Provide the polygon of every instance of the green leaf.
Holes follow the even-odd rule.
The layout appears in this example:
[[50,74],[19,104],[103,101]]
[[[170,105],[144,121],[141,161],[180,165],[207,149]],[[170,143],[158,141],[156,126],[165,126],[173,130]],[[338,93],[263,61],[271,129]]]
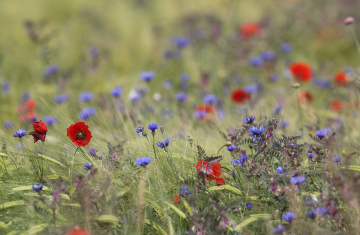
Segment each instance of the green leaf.
[[254,217],[250,217],[239,224],[234,228],[234,231],[240,232],[243,227],[247,226],[247,225],[252,223],[259,219],[259,218]]
[[191,217],[192,214],[192,210],[187,202],[184,200],[184,203],[183,203],[188,212]]
[[223,190],[235,193],[235,194],[242,195],[241,191],[238,189],[228,185],[223,185],[219,186],[214,186],[207,189],[210,191],[221,191]]
[[125,187],[116,195],[118,196],[122,196],[126,193],[132,188],[129,187]]
[[20,200],[18,201],[14,201],[2,204],[0,204],[0,210],[2,210],[13,207],[20,206],[24,206],[24,201]]
[[48,223],[44,223],[44,224],[37,225],[32,227],[32,228],[27,231],[23,233],[20,234],[22,235],[34,235],[39,232],[40,232],[48,226]]
[[118,222],[118,218],[112,215],[101,215],[99,216],[94,220],[101,223],[107,223],[116,225]]
[[171,219],[169,216],[168,220],[169,234],[170,235],[175,235],[174,229],[172,223],[171,224]]
[[[154,222],[152,222],[153,225],[158,234],[164,235],[168,235],[167,234],[159,225]],[[151,224],[149,220],[145,220],[145,224],[149,225]]]
[[47,157],[41,154],[38,154],[39,157],[43,158],[43,159],[54,163],[62,167],[62,168],[66,168],[65,165],[64,165],[58,161],[54,159]]
[[184,213],[179,209],[173,205],[169,203],[165,202],[166,206],[167,205],[175,212],[182,218],[185,219],[187,219],[185,213]]

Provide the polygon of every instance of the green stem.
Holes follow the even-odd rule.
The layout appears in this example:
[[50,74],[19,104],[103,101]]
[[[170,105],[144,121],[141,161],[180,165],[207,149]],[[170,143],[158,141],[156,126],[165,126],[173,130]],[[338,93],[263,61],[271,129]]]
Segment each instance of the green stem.
[[353,26],[350,27],[352,34],[353,38],[355,42],[357,48],[360,54],[360,44],[357,37],[356,36],[355,31]]
[[217,155],[218,156],[221,149],[227,145],[224,145],[218,150]]
[[72,171],[74,162],[75,156],[77,152],[80,147],[81,146],[78,146],[75,151],[73,157],[71,164],[71,168],[69,170],[69,179],[71,182],[72,178]]

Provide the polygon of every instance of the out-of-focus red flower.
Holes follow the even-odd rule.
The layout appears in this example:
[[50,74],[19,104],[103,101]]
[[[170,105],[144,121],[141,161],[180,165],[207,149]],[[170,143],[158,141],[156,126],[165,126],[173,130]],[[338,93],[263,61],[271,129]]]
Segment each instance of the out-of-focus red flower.
[[179,193],[174,197],[174,204],[180,204],[181,200],[181,197]]
[[88,233],[84,230],[79,228],[76,228],[72,230],[67,234],[65,235],[90,235],[92,234]]
[[89,130],[87,125],[83,122],[79,122],[72,125],[68,128],[67,129],[67,136],[69,136],[73,143],[74,142],[76,145],[85,147],[90,141],[92,137],[91,133]]
[[312,71],[311,67],[307,64],[302,62],[295,62],[297,63],[293,63],[290,67],[290,70],[295,79],[302,82],[309,82],[312,78]]
[[47,126],[40,120],[39,122],[33,121],[32,123],[34,130],[28,134],[31,135],[34,137],[34,143],[40,140],[43,142],[45,141],[46,134],[47,130]]
[[212,105],[203,104],[203,105],[196,106],[198,107],[194,110],[197,111],[204,111],[208,114],[211,114],[216,112],[216,107]]
[[338,72],[337,74],[336,72],[334,79],[335,77],[335,83],[337,86],[341,86],[347,84],[349,79],[348,79],[347,75],[343,72]]
[[221,175],[221,164],[217,163],[212,164],[214,165],[209,165],[207,161],[199,161],[197,164],[196,169],[198,173],[198,168],[202,165],[206,166],[206,173],[211,176],[207,176],[207,180],[218,180]]
[[225,182],[223,178],[217,178],[216,181],[217,186],[225,185]]
[[330,104],[330,109],[335,112],[341,112],[343,108],[343,107],[342,103],[340,99],[337,99],[333,100]]
[[260,29],[259,25],[255,22],[247,22],[249,23],[245,23],[241,25],[240,24],[239,31],[240,35],[242,39],[248,39],[252,37],[256,36],[260,34]]
[[242,89],[238,89],[234,91],[231,95],[232,100],[236,103],[242,104],[240,103],[242,103],[246,100],[250,98],[250,94],[249,94]]
[[35,108],[36,104],[34,100],[30,99],[24,103],[20,104],[17,106],[17,110],[20,115],[19,120],[20,118],[20,122],[24,122],[26,121],[33,120],[35,116],[36,118]]
[[300,103],[311,103],[313,100],[313,95],[308,91],[300,91],[298,95]]

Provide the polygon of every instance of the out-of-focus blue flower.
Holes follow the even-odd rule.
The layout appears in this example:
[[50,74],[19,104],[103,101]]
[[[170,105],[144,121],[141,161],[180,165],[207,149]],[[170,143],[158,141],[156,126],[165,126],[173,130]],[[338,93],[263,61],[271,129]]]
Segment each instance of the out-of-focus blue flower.
[[32,122],[37,121],[37,117],[34,115],[33,115],[29,117],[28,120],[30,122]]
[[182,82],[188,82],[190,78],[190,75],[186,73],[184,73],[180,75],[180,78]]
[[135,129],[137,130],[135,130],[139,138],[140,136],[141,138],[142,134],[143,130],[144,132],[144,128],[140,125]]
[[248,63],[252,66],[257,67],[261,67],[263,64],[263,59],[260,57],[251,57],[250,59],[249,57]]
[[57,120],[56,117],[52,116],[46,116],[44,119],[44,123],[47,125],[51,125],[55,124]]
[[118,86],[114,88],[113,88],[110,93],[111,95],[112,96],[117,98],[120,97],[123,91],[124,90],[120,87]]
[[293,221],[296,217],[295,213],[291,212],[287,212],[284,214],[282,214],[282,219],[288,222],[289,222]]
[[150,164],[152,159],[148,157],[141,157],[143,158],[139,158],[135,161],[135,165],[138,166],[145,166],[149,164]]
[[58,71],[59,73],[60,66],[56,64],[54,65],[52,65],[46,68],[45,69],[43,72],[44,79],[45,78],[49,78],[53,76],[57,75]]
[[332,162],[339,163],[341,161],[341,157],[340,156],[336,156],[332,158]]
[[275,73],[274,73],[270,75],[270,81],[273,82],[277,82],[279,79],[279,75]]
[[249,118],[245,117],[243,119],[243,124],[249,124],[253,123],[256,118],[255,116],[253,117],[254,116],[249,116]]
[[289,43],[283,43],[281,46],[281,51],[285,53],[289,53],[293,50],[293,46]]
[[30,93],[28,92],[24,92],[22,95],[22,100],[25,102],[29,100],[30,98]]
[[170,142],[169,139],[166,139],[164,142],[165,146],[169,146]]
[[8,120],[4,122],[4,127],[5,129],[9,129],[13,128],[14,125],[12,121]]
[[68,100],[68,96],[65,94],[58,94],[60,95],[55,95],[54,97],[54,101],[58,104],[64,103]]
[[258,92],[259,91],[258,87],[259,89],[258,85],[249,85],[244,87],[244,91],[249,94],[253,94]]
[[317,216],[318,215],[323,216],[327,214],[328,213],[328,209],[325,207],[318,207],[315,212]]
[[80,111],[79,116],[82,120],[88,120],[88,119],[96,114],[96,109],[92,107],[87,107]]
[[278,113],[282,110],[283,106],[277,103],[278,104],[275,104],[273,111],[275,114],[280,114]]
[[163,55],[164,58],[167,59],[177,59],[181,58],[181,55],[179,51],[175,50],[166,50]]
[[237,164],[242,164],[249,158],[245,155],[241,156],[239,156],[239,159],[234,159],[232,162],[231,160],[231,164],[235,166]]
[[281,124],[281,128],[283,129],[289,126],[289,121],[283,121]]
[[93,58],[95,58],[99,56],[99,52],[98,48],[93,46],[94,47],[91,47],[88,51],[89,56]]
[[273,233],[277,234],[281,234],[286,230],[285,226],[281,225],[283,224],[279,224],[278,223],[277,228],[274,228],[272,229]]
[[130,102],[134,103],[135,102],[141,99],[142,97],[139,93],[133,90],[133,91],[130,92],[128,97]]
[[194,115],[195,119],[201,119],[205,118],[206,114],[207,113],[203,110],[198,110],[194,112]]
[[10,83],[8,81],[4,81],[1,86],[2,91],[4,94],[8,94],[10,90]]
[[152,131],[156,131],[154,130],[158,129],[158,124],[156,123],[151,123],[148,125],[148,129]]
[[322,139],[327,136],[333,133],[331,129],[329,128],[325,129],[321,129],[317,131],[316,132],[316,136],[321,139]]
[[79,94],[79,100],[83,102],[88,102],[92,100],[93,100],[94,96],[92,92],[88,91],[86,91]]
[[316,202],[311,199],[306,199],[305,204],[306,206],[310,206],[316,204]]
[[250,135],[253,135],[258,136],[262,134],[265,130],[264,127],[259,127],[259,129],[256,127],[251,127],[249,130]]
[[217,100],[217,99],[216,95],[212,94],[208,94],[210,95],[205,96],[203,99],[204,104],[215,104]]
[[87,170],[91,170],[93,167],[92,163],[88,162],[87,162],[83,165],[83,169]]
[[13,133],[13,137],[19,137],[20,138],[26,135],[28,133],[23,129],[19,129],[18,131],[14,132]]
[[37,192],[40,192],[43,188],[43,184],[41,183],[39,184],[32,185],[32,189]]
[[91,148],[88,154],[93,157],[97,156],[97,154],[98,150],[94,148]]
[[309,153],[309,159],[312,160],[314,156],[314,154],[313,153]]
[[180,102],[184,102],[187,101],[187,97],[188,98],[186,94],[182,92],[178,93],[176,96],[176,100]]
[[233,151],[236,146],[235,145],[231,145],[227,147],[227,150],[231,152]]
[[155,72],[151,71],[143,71],[142,73],[141,71],[140,78],[141,80],[145,82],[149,82],[154,79],[155,75]]
[[186,48],[190,43],[190,40],[186,37],[181,36],[177,37],[172,37],[172,41],[174,45],[175,45],[180,49]]
[[284,172],[282,168],[279,166],[278,166],[276,170],[277,171],[275,172],[280,174]]
[[306,215],[308,218],[315,219],[316,218],[316,214],[314,210],[312,210],[308,212],[307,211]]
[[296,185],[300,186],[304,183],[306,178],[303,176],[295,176],[290,179],[290,183],[293,185]]
[[168,90],[171,90],[173,86],[172,81],[168,79],[166,79],[165,81],[164,79],[163,86],[164,88]]
[[253,206],[252,203],[246,203],[247,210],[248,208],[250,211]]
[[331,86],[331,85],[330,81],[324,80],[326,79],[315,78],[312,80],[315,85],[321,88],[326,89],[330,88]]
[[275,52],[271,51],[265,51],[261,52],[261,55],[260,55],[263,60],[266,61],[271,61],[275,60],[276,56]]
[[157,142],[156,145],[160,148],[164,148],[164,143],[162,142]]
[[183,196],[191,194],[191,191],[188,191],[188,187],[186,186],[180,186],[179,189],[179,193],[182,198]]

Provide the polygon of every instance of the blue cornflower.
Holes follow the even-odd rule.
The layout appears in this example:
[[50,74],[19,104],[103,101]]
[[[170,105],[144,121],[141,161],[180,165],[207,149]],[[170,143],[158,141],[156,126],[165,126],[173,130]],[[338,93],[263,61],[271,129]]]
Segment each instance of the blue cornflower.
[[281,234],[286,230],[285,226],[281,225],[283,224],[278,224],[276,229],[274,228],[272,229],[273,233],[277,234]]
[[318,207],[315,212],[317,216],[318,215],[323,216],[327,214],[328,213],[328,209],[325,207]]
[[302,184],[303,183],[304,183],[306,178],[303,176],[295,176],[291,178],[290,181],[291,184],[301,186]]
[[152,159],[148,157],[141,157],[143,158],[138,158],[135,162],[136,166],[145,166],[149,164],[150,164]]
[[79,100],[83,102],[87,102],[93,100],[94,96],[92,92],[88,91],[86,91],[79,94]]
[[142,73],[141,71],[140,78],[141,80],[145,82],[150,82],[155,76],[155,72],[151,71],[143,71]]
[[166,50],[163,55],[164,58],[167,59],[179,59],[181,56],[180,52],[176,50]]
[[68,96],[65,94],[58,94],[60,95],[55,95],[54,97],[54,101],[58,104],[64,103],[68,100]]
[[24,92],[22,95],[22,100],[25,102],[29,100],[30,98],[30,93],[28,92]]
[[186,186],[180,186],[179,188],[179,192],[180,196],[182,196],[183,198],[183,196],[191,194],[191,191],[188,191],[188,187]]
[[82,120],[88,120],[88,119],[96,114],[96,109],[92,107],[87,107],[80,111],[79,116]]
[[237,163],[242,164],[249,158],[245,155],[242,156],[239,156],[239,158],[237,162]]
[[275,104],[273,111],[274,113],[279,114],[280,111],[282,110],[283,106],[277,103],[278,104]]
[[243,124],[249,124],[253,123],[256,118],[255,116],[253,117],[254,116],[249,116],[249,118],[245,117],[243,119]]
[[309,159],[312,160],[314,156],[314,154],[313,153],[309,153]]
[[10,83],[8,81],[4,81],[1,86],[2,92],[5,94],[9,93],[10,87]]
[[117,98],[120,97],[123,91],[124,90],[120,87],[118,86],[114,88],[113,88],[110,93],[111,95],[112,96]]
[[269,77],[271,82],[277,82],[279,79],[279,75],[275,73],[274,73],[269,76],[271,77]]
[[259,127],[259,129],[256,127],[251,127],[249,130],[250,135],[253,135],[258,136],[262,134],[265,130],[264,127]]
[[181,37],[173,37],[172,40],[173,44],[177,46],[180,49],[182,49],[186,47],[190,44],[190,40],[186,37],[185,37],[179,36]]
[[26,135],[28,133],[23,129],[19,129],[18,131],[14,132],[13,133],[13,137],[19,137],[20,138]]
[[4,122],[4,128],[9,129],[13,128],[14,125],[12,121],[8,120]]
[[257,67],[261,67],[263,64],[263,59],[260,57],[251,57],[248,61],[248,63],[252,66]]
[[337,163],[341,161],[341,157],[340,156],[336,156],[332,158],[332,162],[333,162]]
[[156,145],[161,148],[165,148],[163,147],[165,146],[163,142],[157,142]]
[[246,203],[247,210],[248,208],[250,211],[253,206],[252,203]]
[[170,142],[169,139],[166,139],[164,142],[165,146],[169,146]]
[[311,206],[312,205],[317,203],[315,202],[311,199],[306,199],[305,202],[306,207],[307,206]]
[[308,218],[315,219],[316,217],[316,212],[313,210],[312,210],[308,212],[307,211],[306,215]]
[[253,94],[258,92],[259,90],[259,89],[258,85],[249,85],[244,87],[244,91],[249,94]]
[[236,146],[235,145],[231,145],[227,147],[227,150],[231,152],[233,151]]
[[212,94],[205,96],[203,99],[204,104],[212,104],[216,103],[217,99],[216,95]]
[[30,122],[36,121],[37,119],[38,118],[34,115],[33,115],[29,117],[28,120]]
[[190,75],[186,73],[184,73],[180,75],[180,78],[182,82],[188,82],[190,78]]
[[293,47],[290,43],[283,43],[281,46],[281,51],[285,53],[290,53],[292,51]]
[[282,168],[279,166],[278,166],[276,170],[277,171],[275,172],[280,174],[284,172]]
[[158,129],[158,124],[156,123],[151,123],[148,125],[148,129],[152,131],[156,131],[154,130]]
[[289,222],[293,221],[296,217],[296,214],[292,212],[287,212],[286,214],[282,214],[282,219],[288,222]]
[[319,87],[325,89],[327,89],[331,87],[331,85],[330,81],[324,80],[326,79],[314,78],[313,81],[314,84]]
[[135,129],[137,130],[135,130],[139,138],[140,137],[141,137],[144,130],[144,128],[140,125]]
[[44,123],[47,125],[51,125],[55,124],[57,120],[56,117],[52,116],[46,116],[44,119]]
[[134,103],[135,102],[141,99],[142,97],[139,93],[133,90],[133,91],[130,92],[128,97],[130,102]]
[[281,128],[283,129],[289,126],[289,121],[283,121],[281,124]]
[[94,47],[91,47],[88,51],[88,55],[89,53],[90,57],[94,58],[98,57],[99,53],[99,52],[98,48],[93,46]]
[[[280,140],[277,140],[276,143],[280,146],[282,146],[282,144]],[[290,143],[290,145],[291,145],[291,144]]]
[[87,170],[91,170],[93,167],[92,163],[88,162],[87,162],[83,165],[83,169]]
[[331,134],[332,134],[332,130],[329,128],[325,129],[321,129],[317,131],[316,132],[316,136],[321,139],[322,139],[327,136]]
[[187,101],[187,97],[188,98],[186,94],[182,92],[178,93],[176,96],[176,100],[180,102],[184,102]]
[[194,112],[194,115],[195,119],[201,119],[205,118],[206,114],[207,113],[203,110],[198,110]]
[[44,79],[45,78],[49,78],[56,75],[59,72],[60,66],[56,64],[54,65],[52,65],[46,68],[45,69],[43,72]]
[[43,184],[41,183],[39,184],[32,185],[32,189],[37,192],[40,192],[43,188]]
[[276,56],[275,52],[271,51],[262,51],[260,57],[265,61],[271,61],[275,60]]
[[88,154],[91,156],[95,157],[96,156],[98,155],[96,153],[99,151],[97,149],[93,148],[91,148]]

